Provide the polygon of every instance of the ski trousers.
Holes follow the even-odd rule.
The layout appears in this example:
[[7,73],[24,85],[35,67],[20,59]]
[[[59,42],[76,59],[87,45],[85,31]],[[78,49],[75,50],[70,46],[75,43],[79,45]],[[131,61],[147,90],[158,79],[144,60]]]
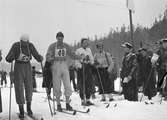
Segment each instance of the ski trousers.
[[59,99],[60,98],[62,94],[61,89],[61,80],[64,86],[65,91],[64,93],[66,97],[66,98],[71,96],[72,95],[72,91],[71,86],[70,79],[68,66],[66,62],[67,61],[55,61],[53,65],[52,66],[52,72],[53,82],[53,86],[54,96]]
[[[25,99],[26,96],[26,101],[29,102],[33,101],[32,100],[32,96],[33,88],[32,79],[31,64],[29,63],[17,63],[16,61],[14,68],[14,83],[15,89],[16,103],[19,104],[25,104]],[[25,92],[25,97],[24,96],[24,90]]]

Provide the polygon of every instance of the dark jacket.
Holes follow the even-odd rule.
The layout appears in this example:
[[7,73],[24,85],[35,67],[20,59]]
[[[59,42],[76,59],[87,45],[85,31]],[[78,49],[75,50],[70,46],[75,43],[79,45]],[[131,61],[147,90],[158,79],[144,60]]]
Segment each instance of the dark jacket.
[[[32,56],[39,62],[43,61],[42,60],[41,54],[40,56],[33,44],[29,42],[22,41],[20,41],[18,42],[14,43],[11,48],[7,56],[6,55],[6,60],[7,62],[11,62],[15,60],[17,62],[18,62],[17,59],[18,59],[21,52],[22,49],[23,54],[24,54],[30,58],[31,61],[32,57]],[[21,46],[21,49],[20,51],[20,45]],[[20,42],[21,42],[21,45],[20,44]]]
[[125,54],[124,59],[123,57],[122,67],[120,75],[122,79],[129,76],[129,75],[133,77],[136,77],[136,72],[137,64],[136,55],[132,53],[128,54]]

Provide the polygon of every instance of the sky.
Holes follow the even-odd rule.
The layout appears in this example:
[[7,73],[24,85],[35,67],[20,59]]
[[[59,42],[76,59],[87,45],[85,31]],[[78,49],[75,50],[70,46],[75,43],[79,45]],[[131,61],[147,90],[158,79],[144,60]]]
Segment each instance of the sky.
[[[43,55],[45,55],[48,47],[51,43],[55,42],[56,40],[55,36],[58,31],[62,31],[64,33],[65,37],[64,41],[70,44],[74,44],[75,42],[79,42],[82,37],[88,37],[92,38],[96,35],[99,37],[104,36],[108,34],[111,28],[119,27],[124,24],[127,26],[129,25],[129,15],[128,10],[126,7],[126,0],[0,0],[0,49],[2,50],[3,56],[7,56],[6,55],[14,42],[19,41],[21,35],[26,33],[30,35],[30,40],[36,47],[39,52]],[[135,10],[133,14],[133,24],[135,25],[139,24],[150,27],[154,21],[156,17],[163,13],[165,9],[167,4],[167,0],[134,0]]]

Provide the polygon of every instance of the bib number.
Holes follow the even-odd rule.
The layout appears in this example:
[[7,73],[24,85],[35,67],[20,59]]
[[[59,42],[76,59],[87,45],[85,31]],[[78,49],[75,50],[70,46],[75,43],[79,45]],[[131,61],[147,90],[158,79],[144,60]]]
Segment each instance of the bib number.
[[66,55],[66,49],[64,48],[62,49],[56,49],[55,52],[55,57],[65,57]]

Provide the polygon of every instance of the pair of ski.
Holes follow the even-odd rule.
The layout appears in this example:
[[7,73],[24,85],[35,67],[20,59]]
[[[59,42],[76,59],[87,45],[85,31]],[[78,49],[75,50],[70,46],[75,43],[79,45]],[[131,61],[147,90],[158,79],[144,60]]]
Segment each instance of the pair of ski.
[[[24,117],[24,118],[18,118],[21,120],[44,120],[44,118],[40,116],[36,115],[33,115],[31,116],[26,113]],[[19,117],[19,113],[17,113],[18,117]]]
[[153,102],[149,102],[145,101],[146,106],[147,105],[151,104],[152,105],[155,103]]
[[[107,108],[108,108],[112,105],[110,103],[105,103],[108,104],[104,107]],[[117,107],[118,104],[116,102],[113,107]]]
[[[84,111],[74,109],[71,111],[67,110],[64,108],[63,107],[61,113],[64,113],[70,115],[76,115],[77,113],[81,113],[85,114],[90,112],[90,109],[89,108]],[[61,112],[55,109],[54,111],[54,115],[56,114],[56,110],[58,112]]]

